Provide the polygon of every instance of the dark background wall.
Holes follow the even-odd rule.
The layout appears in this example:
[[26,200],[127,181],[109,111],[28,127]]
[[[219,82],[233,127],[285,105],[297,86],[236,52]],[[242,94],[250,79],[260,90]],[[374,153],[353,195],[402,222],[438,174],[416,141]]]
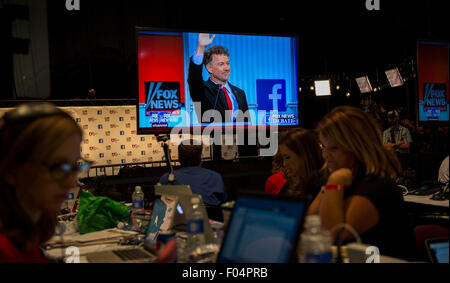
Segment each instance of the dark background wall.
[[[447,28],[445,23],[446,11],[444,4],[436,1],[394,1],[380,0],[380,11],[367,11],[364,0],[354,1],[274,1],[266,3],[261,1],[248,3],[244,1],[196,2],[101,0],[80,0],[80,11],[67,11],[64,0],[47,2],[47,14],[50,67],[51,99],[88,98],[136,98],[136,56],[134,30],[135,26],[190,30],[277,34],[288,33],[299,35],[300,41],[299,72],[302,80],[318,74],[338,74],[341,81],[356,94],[349,98],[339,95],[326,98],[317,98],[310,93],[301,93],[301,102],[304,106],[304,126],[310,127],[333,106],[341,104],[359,105],[361,97],[350,74],[373,72],[383,72],[385,68],[406,63],[416,58],[416,39],[448,39]],[[399,88],[382,90],[376,98],[386,100],[392,104],[415,104],[415,82]],[[10,90],[2,83],[2,92],[7,94]],[[3,29],[1,38],[7,38],[7,29]],[[89,93],[89,89],[95,89],[95,96]],[[5,68],[12,68],[6,64],[2,67],[6,74]],[[11,58],[3,53],[4,60]],[[306,85],[309,81],[300,81]]]

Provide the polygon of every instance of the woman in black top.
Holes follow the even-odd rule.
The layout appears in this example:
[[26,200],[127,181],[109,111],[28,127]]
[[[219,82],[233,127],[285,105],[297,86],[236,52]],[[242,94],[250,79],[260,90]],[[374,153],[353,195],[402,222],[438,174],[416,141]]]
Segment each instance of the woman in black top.
[[402,193],[393,182],[401,172],[401,166],[394,152],[384,148],[382,142],[381,131],[373,118],[357,108],[348,106],[342,106],[334,109],[322,119],[317,128],[322,149],[322,155],[326,162],[326,166],[330,173],[326,184],[308,209],[308,214],[319,214],[324,228],[329,229],[335,242],[339,231],[343,242],[354,241],[353,235],[347,230],[338,230],[334,229],[338,224],[345,223],[353,227],[361,237],[363,243],[376,246],[381,254],[406,259],[411,259],[414,252],[414,237],[412,228],[405,210]]

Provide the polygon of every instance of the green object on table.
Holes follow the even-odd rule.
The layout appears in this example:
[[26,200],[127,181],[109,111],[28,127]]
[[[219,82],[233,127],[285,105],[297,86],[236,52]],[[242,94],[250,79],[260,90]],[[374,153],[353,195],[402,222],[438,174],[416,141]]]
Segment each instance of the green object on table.
[[80,202],[78,214],[78,226],[80,234],[84,234],[103,230],[116,227],[119,222],[128,222],[130,218],[130,214],[129,210],[126,206],[107,197],[100,196],[96,196],[86,191],[80,191]]

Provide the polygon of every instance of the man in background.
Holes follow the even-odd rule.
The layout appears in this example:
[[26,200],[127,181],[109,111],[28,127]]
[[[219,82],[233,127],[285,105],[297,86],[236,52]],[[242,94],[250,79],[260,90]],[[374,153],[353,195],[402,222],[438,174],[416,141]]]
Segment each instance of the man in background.
[[407,128],[399,124],[399,115],[397,111],[393,110],[387,113],[387,117],[390,127],[383,132],[383,143],[386,148],[394,149],[396,151],[400,153],[408,153],[409,151],[412,140],[410,132]]
[[403,169],[407,169],[409,165],[409,148],[410,150],[412,140],[410,132],[407,128],[399,124],[399,113],[394,110],[387,112],[387,117],[390,127],[383,132],[383,143],[385,148],[392,149],[396,152],[401,162]]
[[[188,144],[183,144],[188,142],[182,142],[178,147],[179,163],[180,161],[181,168],[177,170],[174,170],[175,181],[174,185],[189,185],[193,193],[201,195],[204,203],[208,205],[219,205],[227,201],[227,195],[224,183],[221,175],[218,173],[209,169],[204,168],[200,166],[202,162],[201,158],[202,152],[202,145],[194,145],[194,141],[191,139]],[[159,182],[164,185],[169,184],[168,179],[168,172],[161,177]]]

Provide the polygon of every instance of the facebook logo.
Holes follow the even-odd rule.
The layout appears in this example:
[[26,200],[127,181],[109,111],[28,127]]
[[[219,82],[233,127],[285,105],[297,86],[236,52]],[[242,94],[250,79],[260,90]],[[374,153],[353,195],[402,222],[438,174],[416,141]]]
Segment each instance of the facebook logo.
[[261,110],[271,111],[286,112],[286,81],[283,79],[256,79],[257,87],[257,93],[259,108]]
[[121,145],[120,147],[121,149],[125,149],[125,145]]
[[120,135],[124,135],[124,131],[120,131]]
[[98,141],[99,143],[103,143],[103,139],[99,139]]
[[103,125],[102,124],[98,124],[98,129],[103,129]]

